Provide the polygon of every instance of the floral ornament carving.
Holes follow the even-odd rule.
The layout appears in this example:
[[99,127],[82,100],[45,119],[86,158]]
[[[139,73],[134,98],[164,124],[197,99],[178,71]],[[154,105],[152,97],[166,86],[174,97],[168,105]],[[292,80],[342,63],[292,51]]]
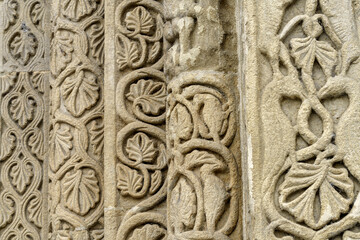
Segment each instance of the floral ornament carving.
[[10,107],[10,112],[13,119],[23,128],[27,125],[28,122],[32,120],[34,112],[36,105],[33,99],[29,95],[25,94],[21,95],[19,95],[12,99]]
[[125,70],[126,68],[135,69],[148,65],[155,64],[161,59],[163,29],[164,23],[161,15],[158,11],[163,8],[160,3],[155,3],[155,5],[153,0],[152,3],[148,5],[147,4],[143,5],[133,6],[129,9],[126,9],[126,6],[131,4],[125,4],[118,9],[116,19],[122,19],[124,16],[124,21],[118,22],[119,33],[117,36],[117,62],[120,70]]
[[5,9],[4,14],[5,14],[3,18],[4,22],[4,28],[5,30],[9,28],[10,25],[14,24],[18,16],[18,4],[16,0],[10,0],[4,5]]
[[83,215],[87,213],[91,208],[93,208],[100,198],[100,192],[96,175],[94,170],[90,169],[80,169],[73,172],[69,172],[65,174],[63,181],[63,193],[66,206],[71,210],[78,214]]
[[61,165],[63,165],[64,161],[70,158],[71,150],[73,147],[73,142],[72,144],[73,137],[71,133],[70,134],[70,130],[69,126],[65,125],[61,129],[59,125],[56,125],[53,134],[50,148],[53,155],[53,159],[52,157],[49,164],[53,171],[57,171]]
[[148,115],[158,115],[163,112],[165,108],[166,88],[165,84],[161,82],[155,82],[151,80],[144,80],[142,79],[135,83],[130,86],[130,91],[127,95],[128,100],[132,101],[135,110],[136,108],[136,112],[143,112]]
[[83,114],[87,110],[93,107],[97,102],[99,98],[99,87],[97,81],[97,76],[90,71],[86,70],[79,70],[66,78],[61,88],[63,95],[64,99],[64,103],[68,111],[73,115],[77,117]]
[[51,43],[51,72],[54,79],[51,83],[51,114],[52,118],[51,125],[49,170],[51,210],[50,239],[104,239],[104,196],[103,192],[104,184],[103,166],[104,128],[103,120],[104,114],[103,96],[104,32],[104,0],[67,0],[58,2],[58,11],[54,12],[53,33]]
[[63,30],[65,31],[57,31],[53,40],[51,45],[52,45],[51,49],[52,53],[51,63],[52,67],[52,74],[57,75],[71,62],[72,58],[72,54],[74,50],[73,45],[73,37],[70,32]]
[[69,19],[73,21],[78,21],[85,16],[89,15],[94,12],[94,11],[97,7],[98,0],[64,0],[66,1],[62,1],[62,14]]
[[116,84],[115,100],[117,116],[126,124],[119,128],[115,126],[116,136],[116,151],[117,155],[116,172],[116,182],[120,199],[118,207],[122,207],[122,199],[134,199],[134,205],[125,212],[121,223],[118,227],[116,240],[141,239],[166,239],[166,219],[164,214],[157,213],[155,209],[159,207],[164,200],[166,195],[167,158],[165,152],[165,113],[166,89],[167,85],[163,71],[163,6],[161,2],[152,0],[135,2],[127,0],[120,3],[115,10],[115,20],[116,30],[115,39],[117,67],[120,71],[119,78]]
[[27,65],[33,56],[35,56],[38,46],[38,41],[34,34],[33,34],[26,29],[25,29],[16,33],[14,37],[9,45],[13,57],[23,65]]
[[44,192],[40,192],[43,188],[43,160],[47,149],[45,142],[44,133],[46,133],[46,126],[44,116],[46,109],[44,102],[46,97],[40,92],[35,89],[33,83],[35,78],[42,74],[47,75],[45,72],[37,72],[33,73],[21,72],[20,73],[8,74],[3,78],[4,82],[1,85],[1,130],[1,156],[0,168],[2,172],[1,178],[0,201],[0,212],[1,238],[7,239],[18,238],[22,235],[34,239],[40,239],[44,206],[43,201],[47,198]]
[[[357,166],[358,154],[353,144],[358,142],[356,133],[352,133],[359,115],[357,102],[359,85],[349,72],[349,68],[360,55],[360,42],[353,32],[355,21],[351,1],[306,1],[305,14],[295,16],[281,28],[274,43],[283,48],[268,59],[272,62],[273,80],[265,86],[262,96],[261,113],[264,142],[264,160],[262,186],[262,208],[265,213],[267,225],[263,233],[263,238],[280,239],[275,232],[280,231],[289,238],[310,239],[351,239],[353,227],[357,224],[358,212],[358,195],[355,189],[360,177]],[[291,106],[294,117],[283,107],[284,99],[296,99],[299,103],[299,107]],[[335,103],[337,115],[325,102],[338,100],[345,96],[349,102],[345,105]],[[298,26],[304,34],[293,37],[293,30]],[[277,64],[283,63],[288,74],[280,73]],[[281,18],[287,10],[286,5],[279,9]],[[319,123],[314,123],[313,116],[317,117]],[[323,82],[319,82],[319,76],[321,76]]]

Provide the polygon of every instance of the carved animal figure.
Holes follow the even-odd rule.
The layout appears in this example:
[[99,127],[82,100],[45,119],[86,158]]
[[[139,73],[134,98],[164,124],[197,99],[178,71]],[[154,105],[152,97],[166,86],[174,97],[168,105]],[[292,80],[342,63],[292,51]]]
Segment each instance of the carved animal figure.
[[349,105],[347,109],[340,118],[336,132],[335,144],[338,148],[338,152],[344,154],[344,163],[354,177],[355,176],[360,182],[360,128],[359,124],[360,120],[360,84],[358,80],[352,78],[339,76],[339,77],[330,78],[324,86],[320,90],[318,95],[320,99],[331,98],[336,98],[346,93],[349,98]]
[[226,202],[229,197],[229,193],[225,190],[227,189],[223,181],[216,176],[214,172],[219,169],[219,165],[211,164],[212,165],[206,164],[200,168],[200,175],[203,181],[204,187],[203,189],[205,198],[204,199],[204,206],[205,212],[208,231],[214,233],[216,229],[216,224],[217,222],[224,212]]
[[280,42],[279,33],[278,35],[285,11],[288,6],[296,0],[264,0],[260,1],[260,5],[259,18],[260,22],[259,26],[259,45],[260,51],[268,57],[270,61],[273,71],[275,77],[281,77],[282,75],[279,68],[279,61],[281,60],[284,64],[287,69],[291,73],[295,74],[296,70],[292,64],[288,53],[285,46]]
[[341,51],[342,55],[342,60],[341,73],[344,74],[346,73],[351,63],[358,59],[360,55],[360,44],[355,18],[354,11],[352,5],[352,0],[319,0],[322,12],[327,16],[335,32],[341,40],[343,44]]
[[278,81],[273,81],[268,84],[264,91],[262,102],[261,115],[263,125],[264,137],[264,155],[265,157],[263,165],[263,181],[264,179],[263,189],[264,193],[270,191],[272,186],[273,181],[276,181],[275,177],[283,167],[285,162],[288,157],[293,161],[295,161],[296,138],[297,133],[288,118],[282,110],[281,99],[286,98],[297,99],[304,100],[304,90],[299,80],[286,77]]

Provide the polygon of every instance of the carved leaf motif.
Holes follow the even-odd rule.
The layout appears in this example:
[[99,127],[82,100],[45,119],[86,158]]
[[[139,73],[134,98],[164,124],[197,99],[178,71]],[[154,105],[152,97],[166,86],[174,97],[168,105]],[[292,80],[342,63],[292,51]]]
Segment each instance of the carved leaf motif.
[[181,178],[176,185],[172,192],[171,200],[171,205],[170,214],[171,222],[175,223],[175,228],[179,230],[184,226],[189,229],[191,229],[194,227],[196,211],[197,208],[196,203],[196,197],[195,193],[193,189],[184,178]]
[[223,165],[224,167],[223,163],[212,154],[211,154],[206,151],[193,150],[190,154],[186,155],[185,160],[184,166],[189,170],[198,167],[200,167],[206,164],[213,165],[212,167],[215,168],[217,165],[219,170]]
[[165,235],[165,230],[161,228],[157,225],[152,225],[148,224],[143,227],[139,229],[135,229],[135,230],[129,240],[162,240]]
[[42,198],[40,197],[36,197],[31,200],[27,209],[29,215],[28,216],[31,222],[33,222],[36,226],[41,227],[42,225]]
[[[354,196],[353,192],[354,186],[352,181],[348,176],[348,171],[344,168],[335,168],[326,164],[318,165],[302,163],[298,163],[293,166],[285,177],[285,181],[281,185],[279,190],[280,194],[280,206],[294,216],[298,222],[304,221],[306,224],[314,229],[318,229],[324,226],[331,221],[339,218],[341,213],[347,212]],[[315,219],[316,203],[315,200],[318,193],[320,205],[320,216],[318,220]],[[290,196],[298,192],[302,192],[298,195],[297,195],[289,200]]]
[[159,115],[165,109],[166,89],[165,84],[160,82],[156,82],[152,80],[144,80],[142,79],[135,83],[130,86],[130,92],[126,95],[129,100],[133,102],[133,106],[134,106],[142,110],[145,114],[154,115]]
[[170,118],[170,122],[169,124],[170,130],[174,136],[178,137],[179,139],[188,140],[191,138],[192,128],[193,130],[192,118],[189,112],[186,107],[178,103],[171,113]]
[[45,87],[45,74],[40,72],[37,72],[33,74],[32,79],[33,86],[41,93],[44,93]]
[[139,132],[141,133],[138,133],[133,137],[127,140],[126,151],[128,154],[130,159],[136,162],[137,163],[152,163],[156,157],[157,151],[155,147],[154,143],[146,134]]
[[99,123],[95,120],[91,122],[89,131],[90,135],[90,141],[93,148],[94,154],[95,155],[99,157],[100,157],[103,151],[104,143],[104,127],[102,122],[100,123]]
[[65,103],[67,109],[73,116],[78,117],[83,114],[85,110],[89,109],[94,106],[99,98],[99,87],[97,83],[97,78],[95,74],[88,71],[82,70],[66,78],[63,83],[61,87]]
[[17,75],[14,71],[13,73],[7,73],[4,75],[0,77],[1,85],[1,91],[2,95],[6,94],[12,86],[14,86]]
[[133,196],[136,193],[142,188],[143,182],[143,177],[137,173],[137,171],[130,168],[122,164],[117,164],[117,188],[120,189],[122,195],[126,196],[127,195]]
[[10,155],[12,151],[15,147],[15,140],[16,140],[14,136],[10,134],[3,134],[1,138],[2,140],[0,146],[0,159],[1,161],[10,156]]
[[14,213],[14,202],[9,198],[2,195],[0,201],[0,227],[2,228],[12,220],[12,216]]
[[296,38],[291,40],[291,46],[292,48],[291,53],[295,60],[296,65],[301,68],[308,69],[312,69],[315,59],[316,59],[323,69],[325,73],[331,72],[333,68],[337,61],[337,52],[329,43],[322,41],[317,41],[316,39],[309,37],[304,38]]
[[73,172],[69,172],[65,174],[63,181],[63,186],[62,190],[65,201],[65,205],[71,210],[80,215],[84,215],[92,208],[93,208],[100,198],[100,192],[97,179],[94,170],[90,169],[80,169]]
[[32,21],[34,24],[39,26],[41,30],[44,30],[44,11],[45,13],[43,3],[41,1],[37,1],[34,5],[31,12],[31,17]]
[[66,160],[70,157],[70,151],[73,147],[72,142],[73,137],[68,126],[65,126],[61,128],[56,130],[55,130],[54,134],[51,148],[53,152],[54,156],[53,158],[49,158],[51,159],[49,164],[51,168],[54,172],[58,170],[59,168],[64,162]]
[[18,3],[15,1],[17,0],[11,0],[7,2],[7,5],[4,11],[3,10],[4,16],[4,30],[6,30],[16,21],[17,17],[18,13],[17,15]]
[[137,33],[145,34],[149,34],[151,31],[154,25],[154,21],[152,16],[151,15],[144,7],[140,6],[134,9],[126,14],[125,22],[127,29],[131,30]]
[[156,170],[155,172],[151,174],[151,184],[149,192],[151,194],[155,194],[159,189],[161,185],[162,181],[162,175],[160,170]]
[[44,144],[44,140],[42,131],[38,128],[34,128],[34,132],[30,137],[28,143],[30,147],[32,152],[40,159],[42,160],[45,153]]
[[23,128],[25,127],[30,120],[32,120],[34,111],[35,109],[35,102],[31,99],[25,94],[21,94],[23,95],[19,95],[12,99],[11,103],[10,108],[11,117]]
[[132,67],[137,59],[139,58],[139,51],[136,43],[131,41],[128,38],[124,37],[120,37],[121,41],[123,45],[120,44],[120,39],[117,43],[118,47],[117,54],[117,62],[120,70],[124,70],[127,66]]
[[62,11],[63,15],[73,21],[77,21],[81,19],[84,16],[91,14],[97,7],[97,0],[65,0],[63,1],[62,2]]
[[71,62],[72,58],[72,52],[74,51],[73,44],[73,39],[70,32],[60,31],[55,34],[55,38],[53,39],[51,48],[52,52],[51,54],[52,56],[51,58],[52,72],[54,75],[58,75],[67,65],[67,64]]
[[104,27],[102,22],[98,22],[98,23],[92,25],[90,28],[89,34],[90,42],[91,56],[94,58],[102,65],[104,64]]
[[160,53],[161,47],[161,46],[160,42],[155,42],[150,49],[148,62],[152,63],[156,61],[157,60]]
[[10,171],[10,175],[12,179],[11,182],[18,192],[22,194],[26,189],[26,188],[30,183],[33,176],[33,169],[31,165],[26,163],[25,164],[23,160],[19,160],[11,169]]
[[35,35],[30,32],[27,32],[30,30],[23,30],[19,32],[18,32],[10,43],[11,54],[12,54],[15,59],[19,61],[22,65],[24,65],[28,64],[32,56],[36,55],[36,51],[38,44],[38,42],[35,36]]

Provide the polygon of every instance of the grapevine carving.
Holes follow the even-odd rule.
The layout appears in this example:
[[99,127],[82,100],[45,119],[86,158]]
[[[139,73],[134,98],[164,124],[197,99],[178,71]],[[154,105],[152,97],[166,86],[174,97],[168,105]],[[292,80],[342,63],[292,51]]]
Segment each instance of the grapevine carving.
[[116,168],[117,187],[123,199],[130,198],[136,200],[136,205],[125,214],[117,232],[117,240],[148,239],[166,239],[166,218],[162,214],[148,211],[156,207],[166,198],[166,182],[167,162],[165,152],[165,104],[167,84],[163,72],[163,41],[163,8],[162,3],[153,0],[139,1],[135,2],[127,0],[121,2],[117,7],[115,13],[116,37],[116,62],[121,75],[116,87],[116,113],[126,125],[117,132],[116,148],[118,161]]
[[[283,17],[292,1],[263,1],[261,7],[268,7],[267,15],[274,19],[270,19],[260,14],[261,21],[259,35],[260,50],[269,60],[273,74],[272,80],[265,88],[262,95],[261,113],[264,135],[264,154],[262,195],[262,209],[265,213],[267,224],[263,234],[265,239],[281,239],[277,233],[292,239],[357,239],[358,235],[353,228],[359,224],[359,197],[356,189],[360,179],[358,164],[359,154],[356,146],[359,138],[356,125],[359,118],[358,113],[359,83],[349,72],[350,68],[360,56],[360,43],[357,34],[353,6],[351,1],[340,1],[306,0],[304,14],[296,15],[280,28]],[[299,102],[299,107],[294,110],[295,117],[283,108],[285,101]],[[345,107],[338,102],[336,113],[329,109],[328,101],[344,100],[344,96],[349,101]],[[302,34],[293,36],[294,29],[300,30]],[[314,127],[314,116],[320,120]],[[325,81],[319,82],[319,73]]]
[[104,62],[104,0],[82,1],[68,0],[60,1],[55,13],[54,32],[51,44],[51,72],[54,79],[51,84],[52,91],[51,108],[52,123],[50,137],[49,176],[50,201],[49,206],[51,218],[50,239],[90,239],[94,240],[103,239],[104,235],[103,203],[104,199],[103,154],[104,139],[103,122],[103,81],[104,75],[102,67]]

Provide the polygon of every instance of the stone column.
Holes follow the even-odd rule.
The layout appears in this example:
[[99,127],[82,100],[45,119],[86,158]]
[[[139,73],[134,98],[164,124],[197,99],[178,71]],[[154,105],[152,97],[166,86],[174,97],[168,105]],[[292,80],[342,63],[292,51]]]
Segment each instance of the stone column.
[[106,196],[105,211],[106,239],[128,240],[133,240],[150,238],[162,240],[166,233],[166,183],[167,163],[165,141],[165,104],[167,83],[163,72],[164,56],[163,33],[164,29],[163,6],[162,1],[148,0],[135,1],[129,0],[107,1],[106,10],[107,21],[106,52],[105,108],[106,124],[105,152],[107,161],[105,167]]
[[0,62],[0,174],[0,239],[47,239],[47,206],[48,198],[47,161],[48,119],[48,106],[49,98],[47,88],[49,84],[49,28],[46,24],[49,19],[49,9],[48,2],[44,0],[6,0],[0,2],[1,9],[0,32],[1,41]]
[[167,204],[168,239],[241,239],[241,180],[238,114],[237,72],[238,68],[235,16],[235,1],[208,0],[190,1],[166,0],[164,4],[166,20],[165,31],[165,38],[169,44],[167,51],[165,67],[166,77],[169,81],[167,102],[167,143],[169,167],[168,177]]
[[58,0],[52,2],[52,16],[51,69],[52,78],[51,85],[51,124],[49,160],[50,196],[49,208],[51,220],[50,239],[103,239],[104,233],[103,205],[104,201],[103,151],[104,143],[103,129],[104,105],[103,81],[104,49],[104,0],[89,0],[85,1],[73,0]]

